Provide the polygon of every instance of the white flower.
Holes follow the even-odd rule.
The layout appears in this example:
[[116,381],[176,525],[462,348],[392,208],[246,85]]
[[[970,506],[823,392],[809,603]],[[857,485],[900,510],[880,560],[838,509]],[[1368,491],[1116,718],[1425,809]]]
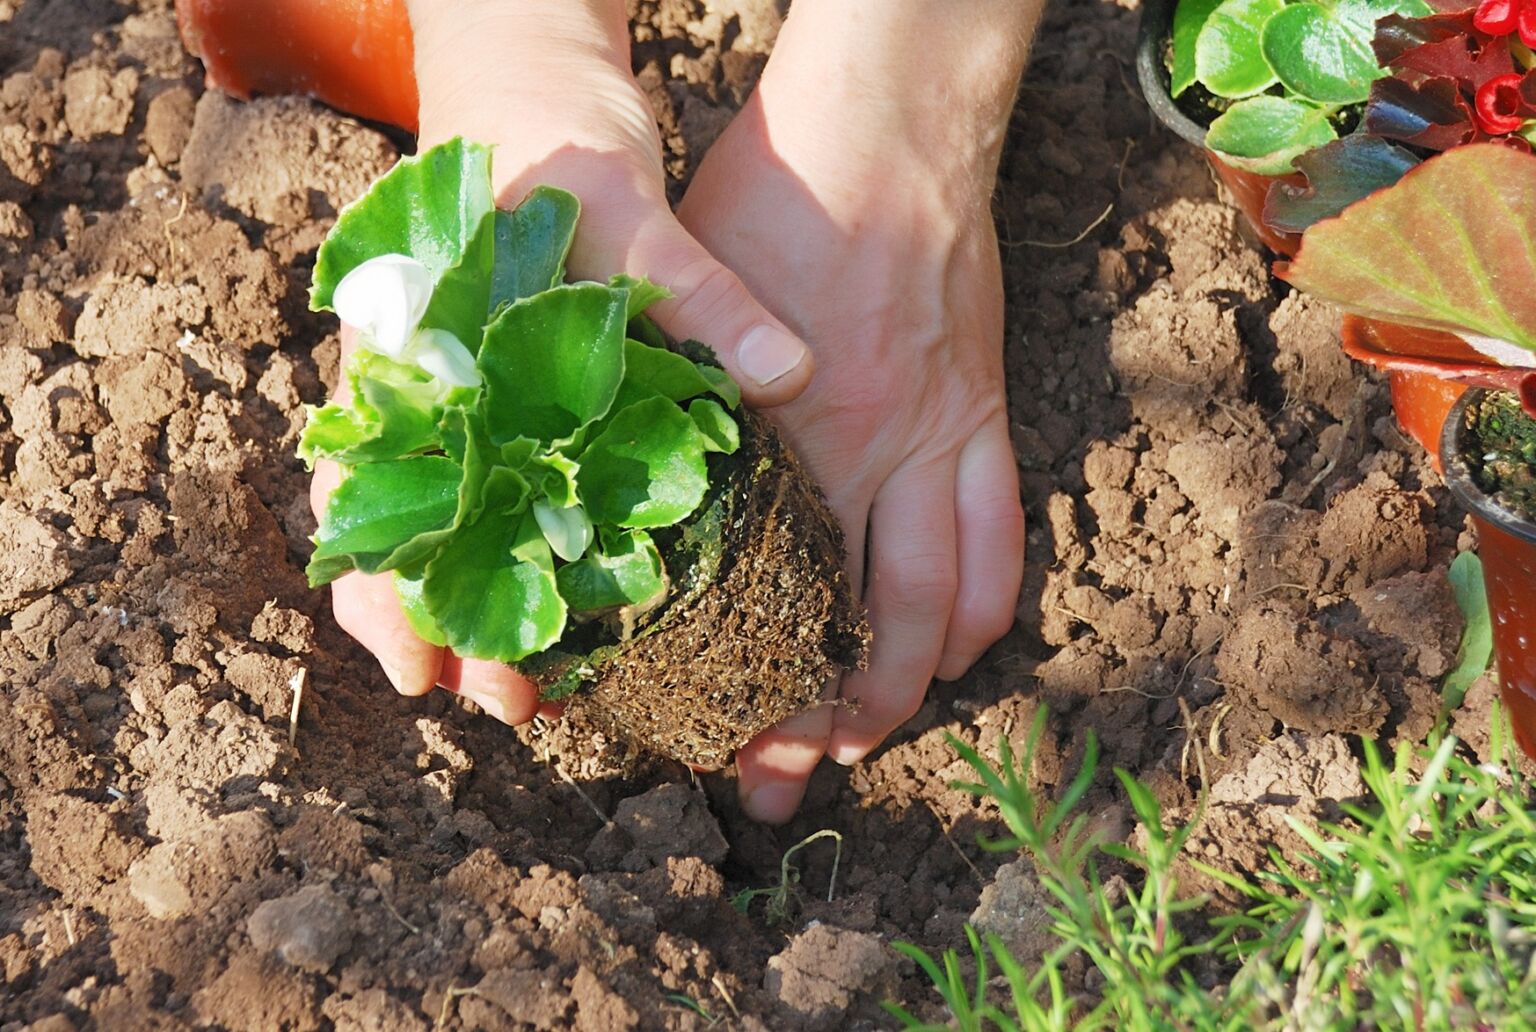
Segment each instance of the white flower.
[[414,335],[428,307],[434,287],[433,275],[423,264],[405,255],[385,254],[368,260],[351,270],[338,285],[333,294],[333,306],[341,321],[359,330],[367,347],[398,360]]
[[450,331],[439,329],[421,329],[416,332],[404,349],[403,357],[445,383],[458,387],[474,387],[480,385],[481,379],[473,356],[462,342]]
[[534,515],[553,552],[568,563],[581,558],[591,544],[594,533],[592,522],[580,505],[563,508],[558,508],[541,499],[534,502],[532,507]]

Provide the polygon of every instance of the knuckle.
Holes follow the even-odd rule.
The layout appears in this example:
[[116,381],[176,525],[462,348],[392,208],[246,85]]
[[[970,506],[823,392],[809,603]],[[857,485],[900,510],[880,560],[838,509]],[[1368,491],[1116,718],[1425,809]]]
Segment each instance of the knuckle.
[[725,324],[733,320],[738,321],[755,306],[740,277],[708,256],[698,256],[684,263],[674,277],[673,288],[677,294],[676,317],[690,325]]
[[936,557],[916,557],[892,564],[888,569],[876,572],[875,580],[882,604],[890,612],[911,618],[927,618],[939,614],[947,614],[953,604],[957,588],[957,576],[952,561]]

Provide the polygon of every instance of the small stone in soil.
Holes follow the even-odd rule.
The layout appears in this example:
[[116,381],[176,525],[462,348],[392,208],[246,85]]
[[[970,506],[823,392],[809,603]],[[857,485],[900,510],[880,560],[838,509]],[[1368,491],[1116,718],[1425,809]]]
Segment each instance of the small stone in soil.
[[280,898],[266,901],[256,908],[247,924],[253,944],[259,949],[275,952],[286,962],[301,969],[318,973],[327,972],[351,943],[355,930],[353,918],[345,902],[328,887],[312,885]]

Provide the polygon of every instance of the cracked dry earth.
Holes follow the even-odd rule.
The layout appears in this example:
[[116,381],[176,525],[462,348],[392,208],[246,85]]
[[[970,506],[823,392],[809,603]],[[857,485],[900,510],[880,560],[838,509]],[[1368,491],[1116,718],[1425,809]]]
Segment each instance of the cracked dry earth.
[[[309,265],[335,211],[391,163],[403,143],[301,99],[240,103],[202,92],[199,68],[180,51],[168,0],[0,1],[0,1029],[696,1029],[717,1018],[744,1029],[881,1028],[883,997],[937,1017],[937,999],[889,945],[958,946],[967,920],[1038,956],[1042,899],[1026,865],[976,848],[997,814],[947,785],[964,771],[942,739],[950,731],[993,755],[999,734],[1019,741],[1041,703],[1054,714],[1035,773],[1047,791],[1072,772],[1087,728],[1178,815],[1191,811],[1202,752],[1213,803],[1193,848],[1242,869],[1288,838],[1285,813],[1312,820],[1360,791],[1354,737],[1417,738],[1428,728],[1461,628],[1444,567],[1469,537],[1439,480],[1393,425],[1384,388],[1340,357],[1332,312],[1285,290],[1218,195],[1199,156],[1156,128],[1130,84],[1136,5],[1092,0],[1051,7],[1022,94],[996,200],[1005,246],[1011,415],[1030,520],[1029,563],[1017,627],[960,683],[935,687],[922,711],[865,764],[819,771],[801,817],[777,831],[742,819],[728,775],[693,781],[676,766],[619,776],[596,743],[572,742],[551,725],[506,730],[445,696],[401,701],[302,580],[312,522],[293,448],[303,412],[335,374],[337,343],[328,324],[304,309]],[[654,103],[678,188],[760,72],[781,16],[769,0],[632,0],[636,68]],[[829,839],[796,854],[803,887],[779,925],[731,907],[735,892],[775,884],[783,851],[823,827],[844,836],[833,901]],[[1491,684],[1479,682],[1454,724],[1473,749],[1484,749]],[[1110,836],[1134,833],[1122,799],[1103,782],[1085,803]],[[295,742],[287,734],[297,679],[306,686]]]

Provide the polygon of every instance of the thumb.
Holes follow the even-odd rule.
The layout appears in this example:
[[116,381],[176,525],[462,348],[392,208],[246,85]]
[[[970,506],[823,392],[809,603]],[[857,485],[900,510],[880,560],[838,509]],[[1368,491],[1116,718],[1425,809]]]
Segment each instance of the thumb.
[[711,347],[742,388],[747,404],[759,409],[785,404],[799,396],[810,382],[815,362],[805,343],[755,300],[737,275],[719,262],[668,214],[636,237],[626,265],[672,291],[675,297],[654,306],[650,312],[663,329],[676,339],[695,339]]

